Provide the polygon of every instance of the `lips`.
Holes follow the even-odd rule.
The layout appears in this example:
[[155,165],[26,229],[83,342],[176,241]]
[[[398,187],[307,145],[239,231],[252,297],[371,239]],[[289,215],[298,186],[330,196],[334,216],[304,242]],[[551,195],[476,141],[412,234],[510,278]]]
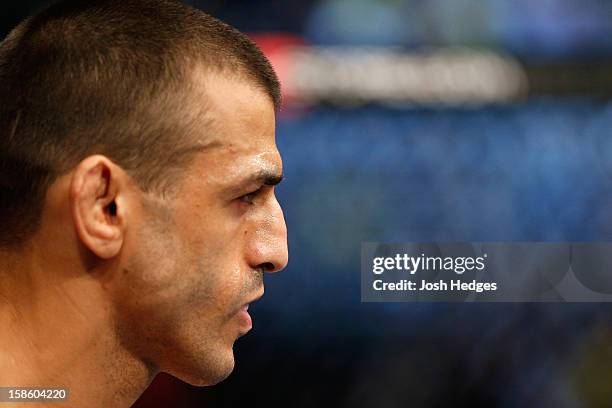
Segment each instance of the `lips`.
[[252,327],[252,319],[248,311],[250,303],[254,302],[258,300],[263,296],[263,291],[262,293],[254,297],[246,303],[242,305],[240,309],[236,313],[236,317],[237,315],[239,322],[240,320],[241,332],[242,334],[246,334]]
[[249,331],[252,327],[252,319],[248,312],[247,311],[248,306],[243,307],[238,313],[238,317],[240,321],[241,331],[243,333],[245,333]]

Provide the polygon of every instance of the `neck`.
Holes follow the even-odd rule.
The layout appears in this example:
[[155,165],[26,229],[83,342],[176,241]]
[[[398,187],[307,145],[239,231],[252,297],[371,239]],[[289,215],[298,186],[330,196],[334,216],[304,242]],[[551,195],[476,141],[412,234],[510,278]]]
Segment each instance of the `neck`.
[[0,385],[9,387],[66,388],[69,393],[68,405],[93,407],[130,406],[142,393],[151,382],[156,372],[155,367],[150,367],[131,353],[121,343],[115,327],[112,304],[109,300],[98,275],[77,266],[64,263],[62,268],[54,268],[49,265],[62,265],[57,259],[48,259],[57,255],[46,253],[34,244],[18,254],[2,252],[0,258],[0,325],[4,329],[0,333]]

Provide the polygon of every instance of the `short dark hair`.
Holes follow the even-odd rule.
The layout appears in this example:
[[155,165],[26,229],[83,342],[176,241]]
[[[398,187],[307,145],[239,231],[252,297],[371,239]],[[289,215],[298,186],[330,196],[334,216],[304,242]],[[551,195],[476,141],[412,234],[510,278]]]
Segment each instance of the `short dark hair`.
[[280,105],[280,85],[271,65],[254,43],[236,29],[198,10],[173,0],[68,0],[56,3],[17,26],[0,45],[0,233],[0,246],[11,246],[27,240],[39,227],[46,191],[53,181],[89,154],[104,154],[128,171],[145,191],[161,189],[171,170],[183,168],[189,147],[190,125],[202,118],[186,107],[189,82],[196,65],[208,71],[226,72],[239,76],[267,93],[277,111]]

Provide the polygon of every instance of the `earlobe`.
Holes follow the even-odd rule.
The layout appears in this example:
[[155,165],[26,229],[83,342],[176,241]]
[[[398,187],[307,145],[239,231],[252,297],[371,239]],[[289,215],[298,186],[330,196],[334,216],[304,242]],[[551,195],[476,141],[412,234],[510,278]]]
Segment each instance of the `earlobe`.
[[125,235],[126,217],[123,201],[125,193],[125,172],[105,156],[95,155],[86,158],[77,165],[73,172],[70,188],[70,197],[72,216],[77,233],[82,243],[97,256],[103,259],[108,259],[117,255],[121,249]]

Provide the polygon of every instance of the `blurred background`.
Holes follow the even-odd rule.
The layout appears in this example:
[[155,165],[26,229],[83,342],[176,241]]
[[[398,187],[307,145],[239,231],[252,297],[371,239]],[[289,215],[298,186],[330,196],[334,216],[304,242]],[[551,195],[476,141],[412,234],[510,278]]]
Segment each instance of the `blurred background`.
[[[266,277],[266,297],[251,307],[255,329],[235,344],[236,370],[226,381],[212,388],[196,388],[161,374],[134,407],[265,406],[310,407],[612,407],[612,304],[360,303],[360,242],[365,241],[594,241],[612,238],[612,0],[354,0],[250,1],[194,0],[189,3],[249,33],[269,56],[283,81],[285,106],[278,118],[277,141],[284,160],[286,180],[277,190],[289,228],[290,264],[284,272]],[[5,1],[0,28],[3,36],[22,18],[40,8],[45,1]]]

